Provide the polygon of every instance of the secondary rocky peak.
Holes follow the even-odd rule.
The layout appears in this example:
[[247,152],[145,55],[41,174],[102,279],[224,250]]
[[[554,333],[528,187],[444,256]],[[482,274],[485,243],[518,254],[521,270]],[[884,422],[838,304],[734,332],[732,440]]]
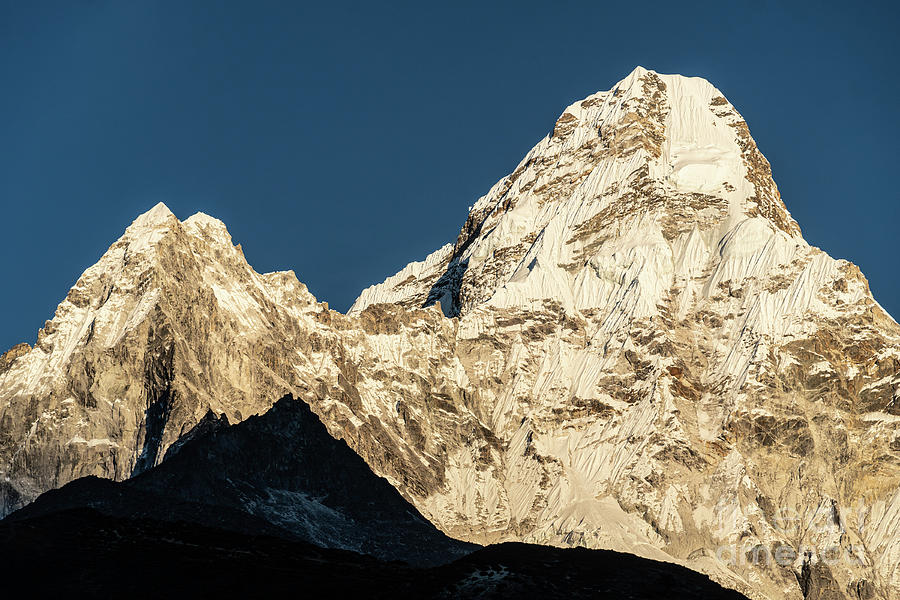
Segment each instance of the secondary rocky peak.
[[211,229],[217,231],[227,231],[227,227],[222,221],[203,212],[197,212],[189,217],[189,218],[183,221],[183,225],[192,230],[197,230],[201,231]]

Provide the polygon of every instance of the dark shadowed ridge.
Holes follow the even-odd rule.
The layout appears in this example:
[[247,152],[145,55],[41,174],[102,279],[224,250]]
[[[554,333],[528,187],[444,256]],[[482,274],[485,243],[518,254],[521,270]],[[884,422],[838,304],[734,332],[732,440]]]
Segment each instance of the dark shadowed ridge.
[[93,477],[83,478],[41,496],[32,504],[10,515],[12,521],[30,519],[72,508],[89,507],[107,516],[188,522],[248,534],[264,534],[367,554],[386,560],[398,560],[419,565],[447,562],[478,547],[451,539],[435,528],[385,480],[373,474],[367,464],[342,441],[333,438],[305,403],[285,396],[264,414],[229,427],[227,419],[210,413],[167,454],[165,462],[121,484]]

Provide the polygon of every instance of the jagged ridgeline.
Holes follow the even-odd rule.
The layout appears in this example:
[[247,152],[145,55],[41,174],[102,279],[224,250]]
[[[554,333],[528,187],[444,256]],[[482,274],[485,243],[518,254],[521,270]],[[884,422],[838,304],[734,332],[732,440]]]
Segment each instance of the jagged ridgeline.
[[84,273],[40,333],[35,347],[18,346],[0,358],[0,511],[8,512],[77,477],[92,475],[121,480],[159,464],[173,445],[211,412],[235,423],[264,412],[285,393],[306,401],[334,437],[341,438],[445,534],[471,542],[519,541],[613,549],[686,565],[754,598],[891,598],[900,592],[900,326],[875,302],[859,269],[805,243],[745,122],[721,92],[704,80],[637,69],[615,86],[568,106],[545,137],[472,208],[457,240],[364,292],[345,316],[316,301],[291,272],[257,274],[219,221],[200,213],[181,222],[162,204],[138,218],[98,262]]

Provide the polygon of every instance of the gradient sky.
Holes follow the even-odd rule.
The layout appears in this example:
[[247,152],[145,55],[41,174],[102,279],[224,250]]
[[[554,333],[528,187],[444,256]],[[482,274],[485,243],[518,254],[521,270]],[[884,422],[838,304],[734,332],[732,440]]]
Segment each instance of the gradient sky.
[[20,341],[34,342],[38,330],[84,269],[94,263],[137,215],[162,200],[182,219],[201,210],[224,220],[256,270],[293,269],[319,299],[345,311],[360,290],[455,238],[471,204],[518,163],[569,103],[611,86],[639,64],[661,72],[703,76],[720,88],[748,121],[753,136],[771,163],[785,202],[811,244],[861,265],[877,298],[895,317],[900,315],[900,282],[897,277],[898,203],[898,10],[893,3],[761,2],[655,2],[384,3],[366,5],[302,2],[100,1],[30,2],[0,0],[0,235],[4,244],[0,265],[0,351]]

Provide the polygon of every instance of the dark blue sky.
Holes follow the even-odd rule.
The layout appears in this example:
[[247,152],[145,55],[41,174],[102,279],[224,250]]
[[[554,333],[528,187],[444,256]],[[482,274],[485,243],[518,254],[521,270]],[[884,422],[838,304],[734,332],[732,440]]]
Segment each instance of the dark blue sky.
[[753,136],[770,161],[785,200],[809,242],[861,266],[878,300],[895,316],[900,315],[900,282],[897,277],[898,199],[898,10],[890,3],[695,2],[497,3],[388,3],[68,1],[57,3],[0,0],[0,232],[3,242],[0,277],[0,347],[30,341],[83,270],[94,263],[136,215],[162,200],[182,219],[201,210],[223,219],[257,271],[292,268],[317,297],[344,311],[361,289],[456,237],[470,204],[510,170],[547,131],[566,104],[612,85],[639,64],[662,72],[704,76],[719,87],[748,120]]

